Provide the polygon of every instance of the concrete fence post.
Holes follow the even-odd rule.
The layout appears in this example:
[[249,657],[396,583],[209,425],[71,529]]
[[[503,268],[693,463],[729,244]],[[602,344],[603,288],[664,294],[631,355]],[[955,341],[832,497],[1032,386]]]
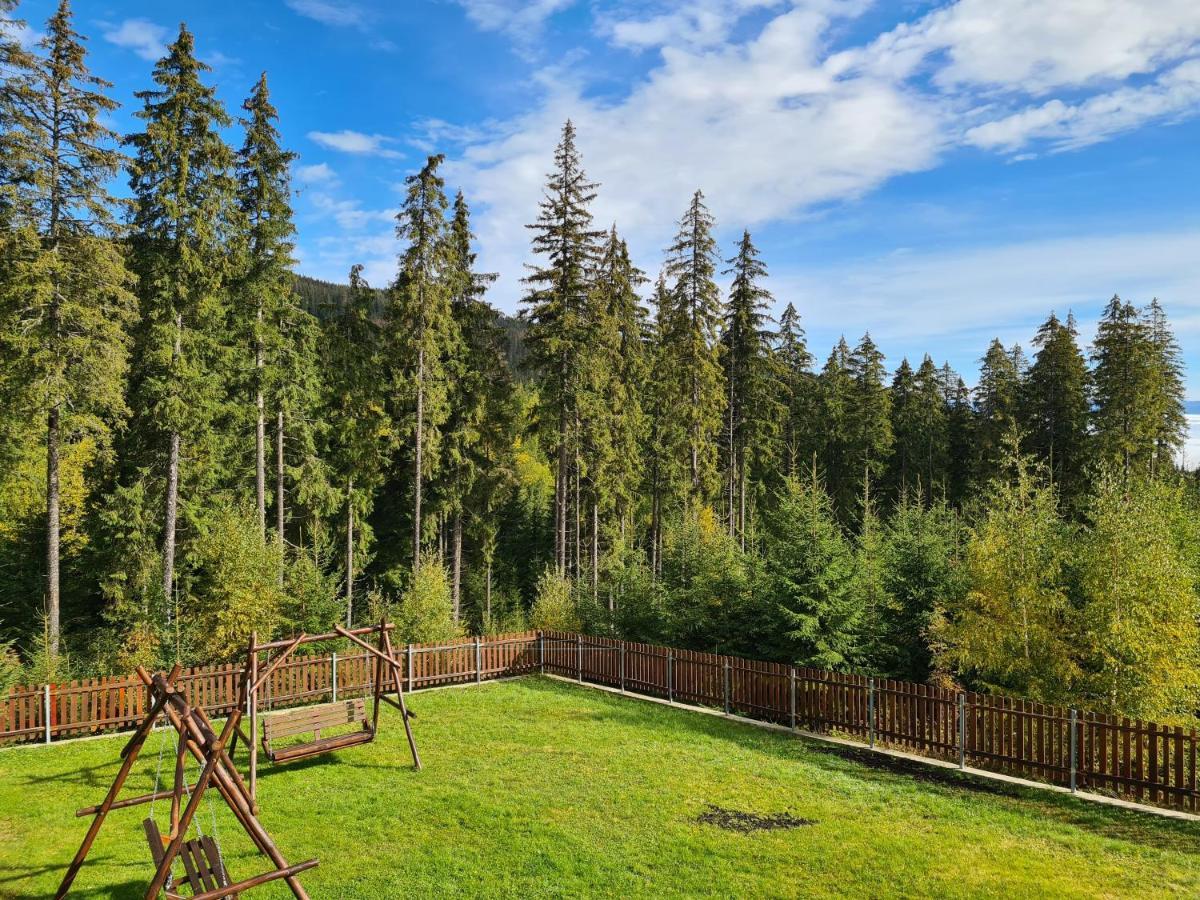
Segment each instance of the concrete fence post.
[[958,739],[959,765],[960,769],[965,769],[966,743],[966,710],[965,693],[959,692],[957,697],[958,713]]
[[51,742],[51,685],[48,683],[44,685],[43,699],[44,725],[44,740],[47,745]]
[[625,664],[626,652],[625,643],[622,641],[619,646],[619,655],[620,659],[619,663],[620,671],[620,689],[623,694],[626,689],[626,683]]
[[875,680],[872,676],[868,681],[868,721],[869,745],[873,750],[875,742],[875,711],[876,701]]
[[338,692],[338,661],[336,651],[332,651],[331,660],[332,701],[336,703]]
[[731,703],[731,668],[729,660],[727,658],[724,662],[724,711],[726,715],[730,715]]
[[480,683],[482,679],[481,642],[479,637],[475,637],[475,657],[476,679],[476,683]]
[[797,714],[796,710],[797,702],[797,688],[796,671],[794,667],[789,667],[790,685],[790,726],[794,731],[797,727]]
[[1076,708],[1070,708],[1070,726],[1071,730],[1070,741],[1070,788],[1072,792],[1077,792],[1077,726],[1078,716]]

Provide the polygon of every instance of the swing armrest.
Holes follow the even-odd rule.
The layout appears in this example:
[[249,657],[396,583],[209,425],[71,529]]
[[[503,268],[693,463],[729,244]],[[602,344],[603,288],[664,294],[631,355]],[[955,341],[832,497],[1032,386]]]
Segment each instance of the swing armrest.
[[[304,862],[269,872],[223,887],[193,895],[190,900],[219,900],[279,879],[291,877],[318,865],[318,859],[311,859]],[[164,895],[171,900],[189,900],[182,895],[167,890]]]

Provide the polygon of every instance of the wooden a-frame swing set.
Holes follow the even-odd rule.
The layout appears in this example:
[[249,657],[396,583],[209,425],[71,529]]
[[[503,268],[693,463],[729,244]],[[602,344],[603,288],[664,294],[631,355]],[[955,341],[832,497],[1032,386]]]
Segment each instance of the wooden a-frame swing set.
[[[370,721],[366,720],[362,700],[325,704],[264,718],[263,749],[268,758],[277,763],[330,752],[374,740],[381,701],[394,705],[401,713],[415,768],[421,766],[403,694],[403,677],[389,637],[394,625],[385,623],[353,630],[337,627],[335,633],[299,637],[259,644],[256,635],[251,636],[236,703],[219,734],[201,707],[190,705],[176,685],[181,669],[177,663],[169,673],[151,674],[139,666],[136,673],[149,692],[150,710],[121,752],[122,764],[103,802],[75,813],[94,818],[54,897],[64,899],[84,862],[109,811],[170,798],[170,832],[163,837],[152,814],[144,824],[156,870],[144,897],[155,900],[162,891],[171,900],[185,896],[177,891],[187,887],[193,900],[218,900],[282,878],[298,900],[309,897],[296,876],[318,865],[317,858],[289,865],[257,818],[257,744],[258,694],[274,672],[301,644],[344,638],[368,652],[374,661],[374,702]],[[208,788],[214,787],[253,842],[276,868],[233,884],[229,879],[215,834],[186,838]],[[173,787],[136,797],[117,799],[149,734],[163,717],[177,733]],[[249,783],[243,780],[232,759],[239,736],[249,749]],[[321,739],[319,730],[353,722],[347,714],[363,719],[360,732]],[[315,737],[307,742],[273,750],[270,739],[312,731]],[[188,786],[184,767],[189,753],[202,766],[196,784]],[[249,711],[250,737],[241,730],[242,716]],[[182,862],[186,875],[176,880],[172,872],[177,862]],[[362,636],[378,634],[378,646],[370,646]],[[395,700],[383,688],[386,679],[394,689]],[[261,654],[269,656],[260,670]]]

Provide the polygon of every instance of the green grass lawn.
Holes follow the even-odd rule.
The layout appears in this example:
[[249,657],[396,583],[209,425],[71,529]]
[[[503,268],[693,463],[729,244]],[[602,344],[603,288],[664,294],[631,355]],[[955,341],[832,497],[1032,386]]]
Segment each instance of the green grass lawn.
[[[921,766],[900,772],[872,757],[709,716],[620,697],[549,679],[527,679],[418,694],[411,699],[425,771],[411,770],[399,716],[386,707],[378,741],[334,755],[263,770],[260,782],[261,819],[291,863],[317,856],[322,865],[300,877],[315,898],[411,896],[1105,896],[1200,895],[1200,826],[933,771]],[[0,751],[0,897],[50,896],[86,828],[73,810],[101,800],[116,770],[124,737]],[[139,898],[153,872],[140,823],[149,806],[112,812],[75,887],[77,896]],[[696,821],[711,805],[758,814],[788,813],[814,822],[794,829],[739,833]],[[232,877],[241,879],[268,869],[212,790],[220,838]],[[126,792],[151,791],[160,735],[151,736]],[[248,896],[286,897],[286,888],[275,884]],[[169,807],[160,801],[155,811],[163,823]]]

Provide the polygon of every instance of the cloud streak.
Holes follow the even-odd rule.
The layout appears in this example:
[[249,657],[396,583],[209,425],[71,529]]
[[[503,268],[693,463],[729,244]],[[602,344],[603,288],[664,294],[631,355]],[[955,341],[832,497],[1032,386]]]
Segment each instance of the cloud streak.
[[377,134],[367,134],[351,130],[332,132],[310,131],[307,136],[311,140],[323,147],[341,152],[358,155],[375,156],[387,158],[401,158],[403,154],[386,146],[395,139]]

